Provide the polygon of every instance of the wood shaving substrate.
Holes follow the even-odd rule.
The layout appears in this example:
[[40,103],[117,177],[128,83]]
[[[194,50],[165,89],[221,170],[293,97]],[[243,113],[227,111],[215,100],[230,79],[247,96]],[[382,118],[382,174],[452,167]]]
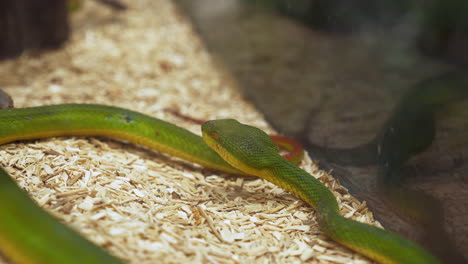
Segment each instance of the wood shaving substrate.
[[[261,179],[247,179],[207,170],[133,145],[101,138],[68,137],[12,143],[0,146],[0,163],[16,180],[20,187],[29,193],[38,204],[92,241],[129,263],[370,263],[367,259],[339,245],[326,237],[318,227],[313,210],[299,199],[280,188]],[[16,107],[22,107],[66,103],[94,103],[118,106],[142,112],[177,124],[199,134],[199,127],[174,116],[165,110],[170,109],[201,119],[235,118],[245,123],[273,132],[253,106],[243,100],[233,80],[210,56],[187,19],[172,1],[164,0],[125,1],[129,10],[119,13],[88,0],[81,10],[71,16],[73,34],[70,40],[61,50],[39,54],[32,52],[13,60],[0,62],[0,86],[14,98]],[[321,171],[307,156],[300,166],[331,188],[339,201],[343,215],[364,222],[377,225],[364,203],[357,201],[327,173]]]

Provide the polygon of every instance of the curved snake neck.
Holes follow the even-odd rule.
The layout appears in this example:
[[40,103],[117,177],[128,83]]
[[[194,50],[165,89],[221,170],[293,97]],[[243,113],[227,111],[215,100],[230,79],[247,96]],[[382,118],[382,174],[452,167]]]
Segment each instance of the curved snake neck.
[[289,191],[296,194],[309,204],[316,209],[318,222],[322,231],[334,240],[372,259],[381,263],[411,263],[415,264],[432,263],[438,263],[437,260],[418,245],[395,233],[349,219],[342,216],[339,211],[339,207],[335,197],[332,192],[310,174],[285,160],[276,164],[266,176],[262,176]]

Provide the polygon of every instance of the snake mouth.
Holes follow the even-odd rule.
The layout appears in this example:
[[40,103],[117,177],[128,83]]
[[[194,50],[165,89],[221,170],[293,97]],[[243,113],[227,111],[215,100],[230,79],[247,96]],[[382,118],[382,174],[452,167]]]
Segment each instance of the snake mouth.
[[224,160],[230,165],[246,174],[252,174],[251,169],[240,160],[230,151],[222,144],[221,139],[216,127],[216,122],[219,120],[206,121],[202,126],[202,136],[206,144],[210,147]]
[[203,132],[202,135],[202,137],[206,144],[214,150],[219,154],[220,150],[220,145],[218,141],[209,133],[205,132]]

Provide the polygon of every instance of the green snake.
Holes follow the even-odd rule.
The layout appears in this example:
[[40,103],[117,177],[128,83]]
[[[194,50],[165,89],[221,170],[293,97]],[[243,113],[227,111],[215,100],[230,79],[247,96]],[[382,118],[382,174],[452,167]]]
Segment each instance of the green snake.
[[[208,121],[202,125],[202,138],[184,129],[169,123],[143,114],[120,108],[100,105],[80,104],[69,104],[38,107],[0,110],[0,145],[15,141],[62,136],[103,136],[124,140],[151,148],[213,169],[236,174],[247,174],[261,177],[299,196],[316,210],[318,222],[323,232],[332,239],[380,263],[403,263],[420,264],[440,263],[435,258],[419,246],[395,233],[348,219],[340,215],[338,204],[332,192],[319,181],[308,173],[280,156],[277,148],[268,135],[258,128],[245,125],[231,119]],[[18,263],[123,263],[118,260],[51,217],[34,204],[25,192],[19,191],[17,186],[7,173],[0,168],[0,198],[3,202],[0,208],[0,248],[6,256]],[[30,219],[34,219],[35,224],[31,226]]]

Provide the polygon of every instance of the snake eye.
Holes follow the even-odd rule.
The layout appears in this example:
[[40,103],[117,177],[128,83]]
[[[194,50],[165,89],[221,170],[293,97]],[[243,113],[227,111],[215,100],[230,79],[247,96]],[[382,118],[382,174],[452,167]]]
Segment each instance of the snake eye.
[[211,137],[215,139],[216,140],[220,139],[219,138],[219,136],[217,132],[216,131],[212,131],[214,132],[211,132]]

